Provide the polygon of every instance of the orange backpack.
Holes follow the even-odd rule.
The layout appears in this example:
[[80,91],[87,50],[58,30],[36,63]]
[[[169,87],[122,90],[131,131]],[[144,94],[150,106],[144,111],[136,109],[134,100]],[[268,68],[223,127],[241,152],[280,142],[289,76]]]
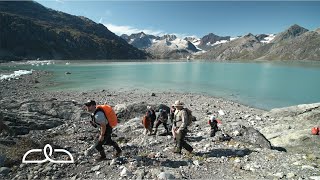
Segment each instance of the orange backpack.
[[97,105],[96,107],[97,109],[101,109],[104,113],[107,119],[109,124],[112,128],[116,127],[116,126],[118,123],[117,117],[115,112],[114,111],[111,106],[107,105]]

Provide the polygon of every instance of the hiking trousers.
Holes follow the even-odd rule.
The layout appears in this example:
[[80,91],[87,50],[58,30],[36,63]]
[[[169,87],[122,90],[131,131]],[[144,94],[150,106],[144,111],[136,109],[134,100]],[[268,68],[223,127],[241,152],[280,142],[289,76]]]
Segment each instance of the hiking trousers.
[[162,125],[163,123],[164,128],[165,128],[167,133],[169,133],[169,128],[168,130],[167,122],[166,121],[162,122],[163,121],[158,120],[156,124],[156,128],[155,126],[156,130],[157,132],[157,130],[161,123]]
[[185,140],[185,138],[187,134],[187,130],[186,129],[181,131],[180,130],[179,135],[178,133],[175,139],[176,141],[176,146],[178,151],[181,152],[182,148],[186,149],[187,151],[192,152],[193,150],[193,149]]
[[112,129],[108,124],[106,127],[105,137],[104,135],[104,140],[102,141],[97,140],[96,145],[95,143],[95,147],[99,152],[104,151],[104,149],[102,145],[107,144],[105,145],[113,146],[114,148],[117,152],[121,152],[121,149],[117,143],[111,139]]

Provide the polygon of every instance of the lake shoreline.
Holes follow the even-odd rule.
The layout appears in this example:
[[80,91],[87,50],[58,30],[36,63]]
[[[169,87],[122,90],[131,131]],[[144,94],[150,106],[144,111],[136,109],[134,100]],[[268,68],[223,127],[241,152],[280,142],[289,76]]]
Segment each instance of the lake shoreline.
[[[181,169],[188,175],[189,179],[206,179],[212,176],[218,179],[234,179],[235,175],[241,179],[271,179],[278,176],[278,171],[283,172],[284,176],[294,175],[298,178],[307,178],[318,172],[318,167],[304,157],[309,154],[317,158],[318,154],[314,152],[319,138],[305,133],[302,141],[294,141],[298,147],[304,147],[297,150],[277,144],[275,148],[261,146],[262,141],[274,140],[275,135],[283,137],[288,131],[299,132],[302,119],[294,119],[289,121],[278,116],[270,116],[269,112],[219,98],[191,93],[155,92],[154,96],[151,91],[142,92],[137,89],[126,91],[101,90],[80,92],[68,91],[45,91],[44,87],[55,85],[50,80],[51,72],[35,71],[31,74],[22,76],[18,79],[0,82],[0,102],[2,106],[0,112],[4,122],[14,131],[15,135],[11,136],[0,134],[0,154],[7,159],[1,166],[9,168],[11,172],[5,178],[10,179],[25,179],[31,177],[44,178],[50,176],[60,179],[68,178],[93,179],[103,178],[118,179],[122,176],[122,167],[128,168],[128,176],[137,179],[140,175],[140,171],[144,171],[142,177],[149,179],[154,179],[162,172],[170,173],[180,180],[186,177],[181,173]],[[148,104],[157,109],[162,104],[169,106],[178,99],[185,103],[185,107],[189,108],[197,119],[189,129],[187,140],[194,148],[195,156],[178,155],[170,152],[174,145],[172,137],[159,135],[164,131],[163,126],[159,126],[159,134],[155,136],[144,136],[140,119],[145,113]],[[118,114],[119,124],[114,130],[115,135],[114,140],[118,142],[125,154],[116,160],[111,158],[112,148],[105,146],[108,159],[101,162],[94,161],[97,153],[87,157],[84,153],[93,143],[98,131],[89,125],[90,115],[84,109],[83,103],[90,99],[95,99],[99,105],[105,103],[112,105]],[[24,153],[33,148],[41,149],[47,144],[69,150],[75,159],[75,164],[65,165],[59,165],[52,167],[52,163],[45,163],[37,165],[20,163]],[[208,121],[212,114],[223,122],[219,126],[219,130],[214,138],[209,136],[210,128]],[[293,115],[299,112],[310,112],[315,110],[313,106],[298,111],[292,110]],[[227,134],[233,138],[229,141],[219,140]],[[306,137],[312,140],[309,146],[305,141]],[[284,110],[276,113],[281,115],[288,110]],[[315,117],[315,114],[310,114],[307,119]],[[257,133],[248,133],[249,129]],[[283,140],[292,139],[285,136]],[[309,130],[309,125],[303,128]],[[271,138],[266,140],[264,136]],[[307,116],[303,116],[304,121]],[[260,141],[256,141],[259,136]],[[289,152],[284,152],[287,148]],[[101,170],[91,170],[96,168]],[[309,148],[307,152],[305,147]]]
[[[107,101],[107,97],[111,97],[113,93],[120,100],[115,100],[115,102],[110,102],[113,106],[122,101],[127,102],[129,100],[125,100],[127,95],[132,95],[139,98],[132,98],[130,102],[136,102],[140,99],[146,102],[148,98],[152,98],[151,94],[154,93],[156,94],[155,98],[164,102],[168,102],[167,106],[171,104],[176,100],[180,98],[186,102],[186,104],[192,104],[193,99],[187,100],[186,97],[195,97],[199,98],[206,99],[211,102],[215,101],[232,104],[236,104],[238,106],[245,107],[249,109],[255,109],[259,111],[267,111],[264,109],[262,109],[243,104],[239,102],[229,100],[219,97],[212,96],[204,93],[200,93],[178,92],[168,90],[166,91],[151,90],[146,88],[137,88],[129,90],[127,88],[113,89],[101,89],[85,91],[77,90],[49,90],[56,85],[50,80],[53,76],[52,72],[48,71],[35,71],[31,74],[21,76],[16,79],[0,81],[0,84],[2,88],[1,91],[0,99],[10,99],[23,100],[24,98],[29,99],[31,94],[35,94],[34,95],[33,99],[49,99],[54,97],[58,99],[65,100],[69,100],[82,101],[84,102],[88,99],[96,99],[97,101],[102,103]],[[206,103],[202,101],[196,103]],[[19,87],[24,88],[20,90]],[[105,100],[102,98],[106,98]]]

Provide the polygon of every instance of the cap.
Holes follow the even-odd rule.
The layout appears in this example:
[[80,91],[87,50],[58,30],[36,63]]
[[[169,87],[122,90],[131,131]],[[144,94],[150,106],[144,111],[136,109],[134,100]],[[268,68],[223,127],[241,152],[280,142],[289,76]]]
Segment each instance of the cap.
[[89,100],[85,103],[83,104],[87,106],[96,105],[96,102],[93,100]]

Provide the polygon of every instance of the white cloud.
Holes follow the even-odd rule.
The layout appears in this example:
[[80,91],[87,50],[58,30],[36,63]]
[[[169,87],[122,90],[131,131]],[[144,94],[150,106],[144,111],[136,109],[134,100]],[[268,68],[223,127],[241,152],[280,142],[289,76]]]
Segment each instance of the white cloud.
[[54,0],[59,3],[64,3],[64,0]]
[[[175,33],[168,33],[161,30],[143,29],[136,28],[131,26],[124,26],[112,24],[108,23],[109,24],[104,24],[108,29],[118,35],[120,35],[125,34],[130,35],[134,33],[145,32],[143,33],[157,36],[162,36],[166,34],[173,34],[180,38],[183,38],[189,35],[185,34]],[[102,17],[99,21],[100,24],[102,20]]]
[[156,35],[160,36],[166,34],[166,33],[160,30],[143,29],[139,29],[131,26],[124,26],[112,24],[108,23],[110,24],[104,24],[108,29],[118,35],[126,34],[130,35],[134,33],[136,33],[143,32],[147,34]]

